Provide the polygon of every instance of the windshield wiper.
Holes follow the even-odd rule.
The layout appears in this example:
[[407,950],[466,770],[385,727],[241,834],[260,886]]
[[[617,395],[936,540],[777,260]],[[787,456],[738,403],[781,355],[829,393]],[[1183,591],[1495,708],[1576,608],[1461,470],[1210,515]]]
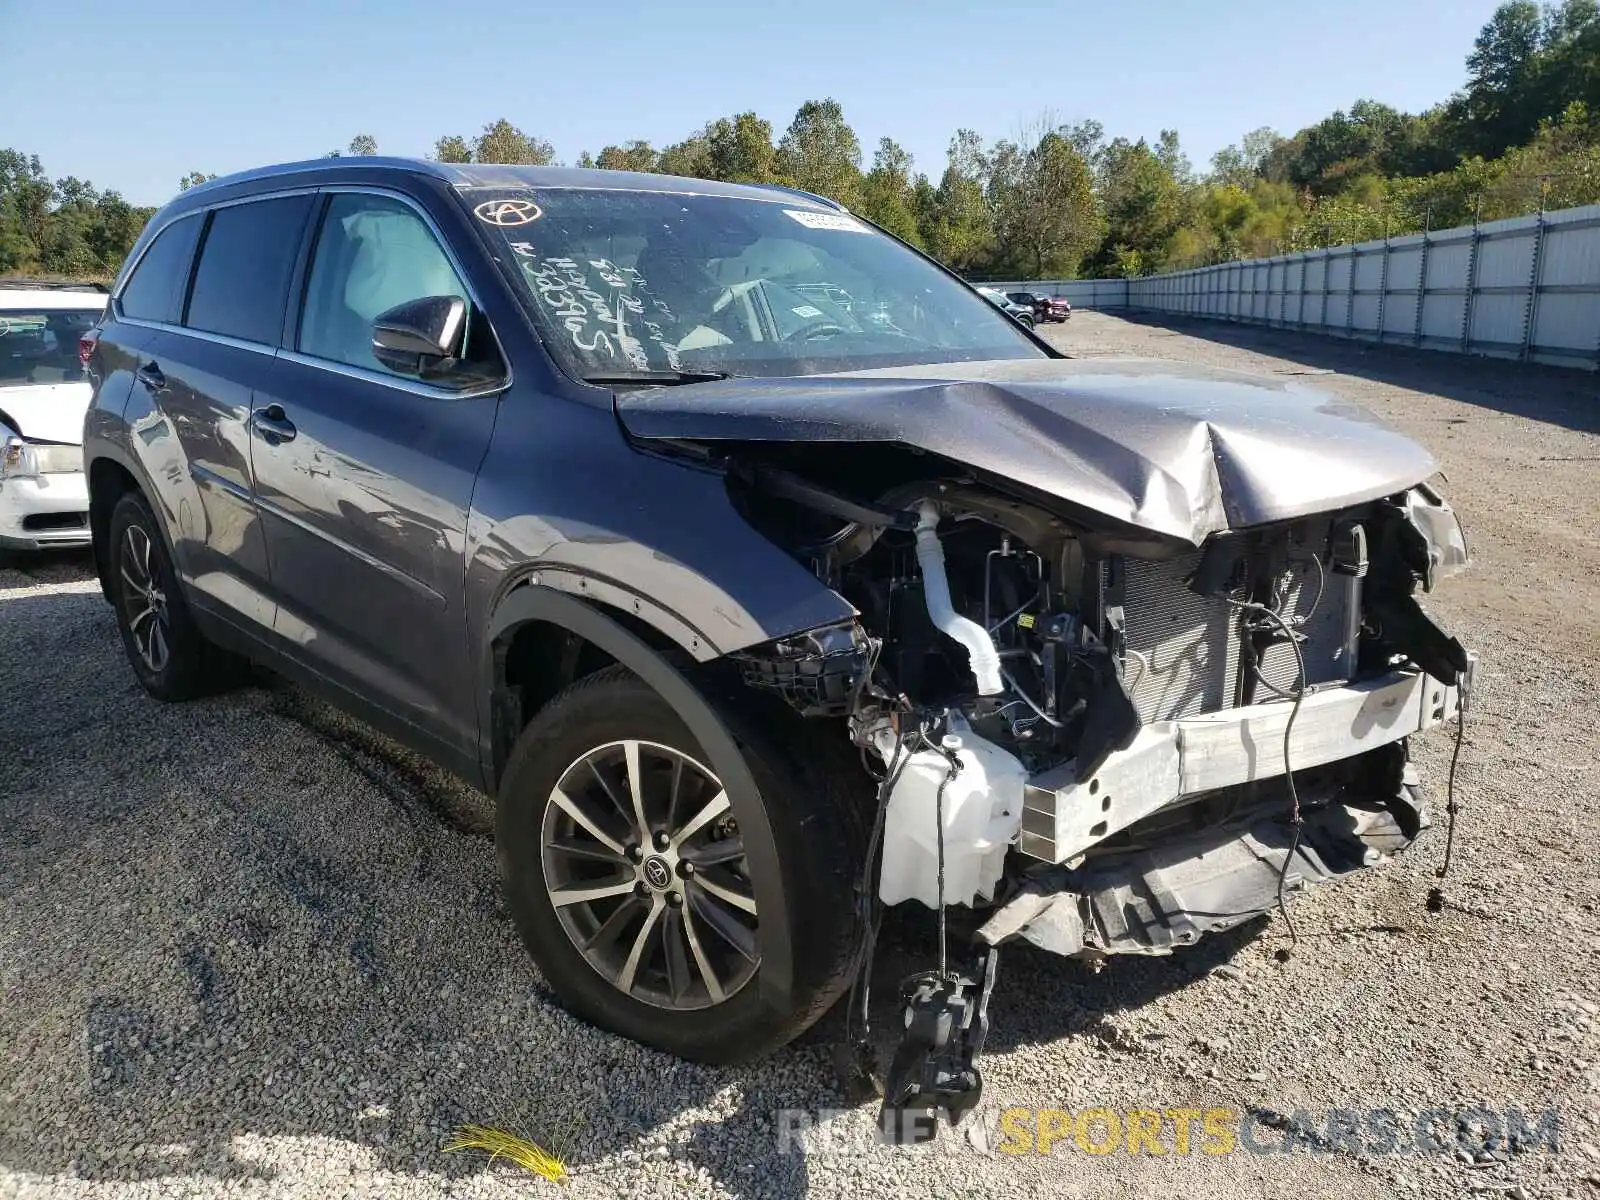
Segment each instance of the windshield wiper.
[[629,384],[670,386],[718,381],[730,378],[730,372],[700,371],[647,370],[631,372],[582,376],[584,382],[600,385],[622,385]]

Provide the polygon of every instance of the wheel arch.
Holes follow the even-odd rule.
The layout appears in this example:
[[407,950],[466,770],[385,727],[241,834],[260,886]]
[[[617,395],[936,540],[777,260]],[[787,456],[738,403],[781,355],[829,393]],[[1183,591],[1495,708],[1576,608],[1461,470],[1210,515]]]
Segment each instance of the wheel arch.
[[[102,596],[110,603],[110,564],[108,540],[111,514],[121,496],[131,491],[140,493],[149,502],[151,494],[131,467],[119,458],[109,453],[98,453],[86,465],[86,477],[89,493],[89,517],[93,558]],[[168,541],[167,550],[171,554],[170,536],[164,522],[158,521],[162,537]]]
[[[793,989],[794,967],[789,921],[775,836],[756,782],[728,725],[674,660],[686,657],[672,638],[642,620],[542,585],[526,582],[508,592],[493,611],[484,640],[482,679],[484,776],[492,795],[497,790],[507,757],[526,716],[519,701],[505,696],[507,666],[521,636],[547,639],[546,646],[575,638],[607,661],[620,664],[639,677],[676,711],[710,761],[708,765],[723,783],[746,846],[758,908],[762,913],[762,969],[757,981],[764,1001],[785,1005]],[[566,684],[557,674],[556,691]]]

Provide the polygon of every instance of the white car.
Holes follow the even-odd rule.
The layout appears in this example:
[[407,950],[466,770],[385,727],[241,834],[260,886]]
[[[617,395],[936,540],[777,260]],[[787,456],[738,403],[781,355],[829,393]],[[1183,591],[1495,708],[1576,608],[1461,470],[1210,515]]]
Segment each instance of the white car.
[[7,279],[0,280],[0,551],[90,546],[89,505],[82,456],[82,427],[91,392],[80,357],[79,339],[97,323],[105,307],[106,291],[94,284],[61,284]]

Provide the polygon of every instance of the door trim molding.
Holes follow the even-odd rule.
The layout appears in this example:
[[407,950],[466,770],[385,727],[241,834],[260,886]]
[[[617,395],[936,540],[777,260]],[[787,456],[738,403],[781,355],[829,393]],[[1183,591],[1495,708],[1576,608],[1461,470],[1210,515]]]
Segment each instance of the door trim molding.
[[258,495],[253,498],[263,515],[269,515],[319,539],[391,579],[403,584],[428,599],[433,606],[441,611],[446,611],[449,606],[447,598],[426,583],[344,540],[293,514],[281,506]]

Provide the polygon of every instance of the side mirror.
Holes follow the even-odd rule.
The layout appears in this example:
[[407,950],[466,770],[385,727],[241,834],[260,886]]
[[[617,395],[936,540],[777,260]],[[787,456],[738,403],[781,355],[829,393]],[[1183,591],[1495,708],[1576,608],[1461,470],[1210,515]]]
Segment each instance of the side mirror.
[[465,301],[459,296],[429,296],[405,302],[382,313],[373,322],[372,354],[383,365],[399,373],[423,377],[449,370],[459,358],[463,347],[467,311]]

